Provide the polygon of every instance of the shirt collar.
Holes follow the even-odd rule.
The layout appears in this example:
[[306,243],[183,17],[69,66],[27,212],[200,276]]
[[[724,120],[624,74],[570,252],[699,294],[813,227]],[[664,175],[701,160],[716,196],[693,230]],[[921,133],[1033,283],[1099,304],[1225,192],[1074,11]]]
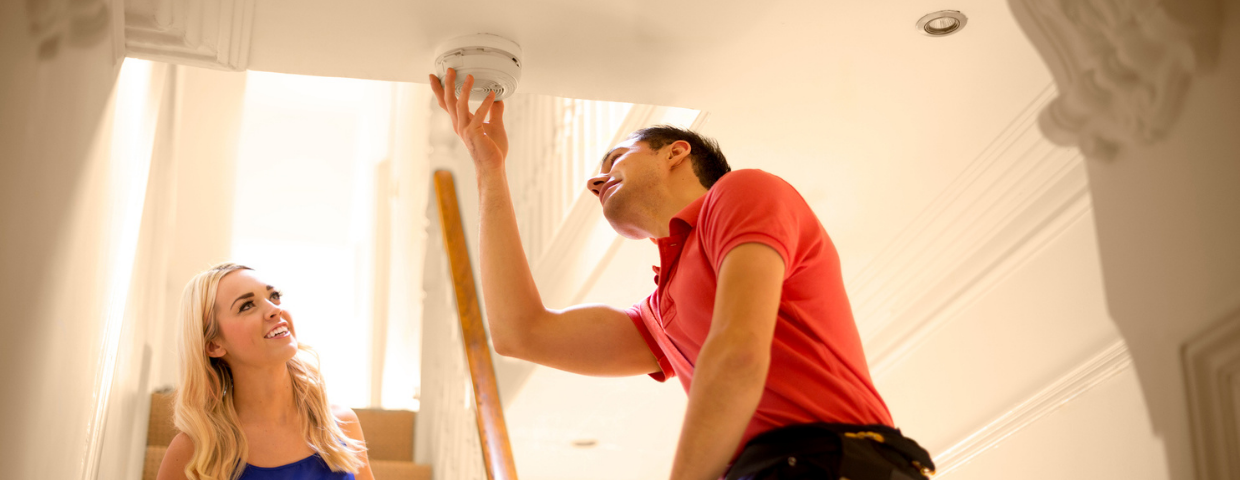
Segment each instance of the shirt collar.
[[669,222],[669,236],[683,236],[696,227],[701,210],[707,195],[703,194],[685,207],[672,218]]

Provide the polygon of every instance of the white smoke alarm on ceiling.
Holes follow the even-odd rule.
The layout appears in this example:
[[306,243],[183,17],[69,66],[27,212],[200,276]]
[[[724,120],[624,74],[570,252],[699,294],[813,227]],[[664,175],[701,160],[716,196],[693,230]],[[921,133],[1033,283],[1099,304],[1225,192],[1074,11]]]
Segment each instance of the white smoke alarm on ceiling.
[[505,99],[515,92],[520,79],[521,69],[521,48],[514,42],[499,36],[488,34],[476,34],[451,39],[440,48],[436,61],[437,74],[442,82],[449,67],[457,72],[455,90],[459,96],[467,74],[474,76],[474,84],[470,91],[471,100],[481,101],[489,92],[495,91],[497,101]]

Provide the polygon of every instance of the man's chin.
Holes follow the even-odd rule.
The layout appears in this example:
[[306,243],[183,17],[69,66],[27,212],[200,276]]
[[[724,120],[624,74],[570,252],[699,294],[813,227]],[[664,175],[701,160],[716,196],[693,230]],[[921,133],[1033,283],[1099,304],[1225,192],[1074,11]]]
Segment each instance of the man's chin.
[[607,199],[603,206],[603,213],[614,231],[621,236],[630,239],[644,239],[650,236],[645,230],[639,227],[639,223],[632,218],[631,210],[620,208],[625,204],[613,195]]
[[629,223],[616,221],[610,218],[608,218],[609,223],[614,231],[619,235],[625,238],[636,240],[648,238],[651,236],[645,232],[645,231]]

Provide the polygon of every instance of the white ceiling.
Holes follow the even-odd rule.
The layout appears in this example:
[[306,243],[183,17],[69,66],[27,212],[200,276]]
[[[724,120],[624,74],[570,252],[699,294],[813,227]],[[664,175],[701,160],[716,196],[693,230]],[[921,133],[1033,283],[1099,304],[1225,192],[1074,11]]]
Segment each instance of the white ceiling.
[[[741,1],[619,2],[465,0],[450,2],[379,0],[347,2],[307,0],[256,2],[250,68],[263,71],[421,82],[430,71],[437,44],[454,36],[482,32],[503,35],[523,45],[525,69],[519,91],[581,98],[689,107],[710,112],[704,131],[719,139],[735,168],[765,168],[791,181],[818,212],[842,252],[846,277],[863,267],[1052,80],[1003,2],[965,0],[948,5],[920,0],[892,2]],[[967,28],[955,35],[939,39],[920,35],[912,26],[923,14],[949,6],[969,16]]]

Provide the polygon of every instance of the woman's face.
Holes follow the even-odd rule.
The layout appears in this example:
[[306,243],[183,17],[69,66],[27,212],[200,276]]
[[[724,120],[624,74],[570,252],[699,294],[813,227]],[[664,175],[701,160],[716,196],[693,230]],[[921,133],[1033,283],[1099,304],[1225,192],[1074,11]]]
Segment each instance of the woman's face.
[[298,345],[290,314],[281,308],[280,291],[260,280],[253,271],[244,269],[228,273],[220,281],[217,287],[215,317],[219,325],[220,336],[208,342],[207,352],[211,357],[222,358],[232,367],[282,365],[296,354]]

